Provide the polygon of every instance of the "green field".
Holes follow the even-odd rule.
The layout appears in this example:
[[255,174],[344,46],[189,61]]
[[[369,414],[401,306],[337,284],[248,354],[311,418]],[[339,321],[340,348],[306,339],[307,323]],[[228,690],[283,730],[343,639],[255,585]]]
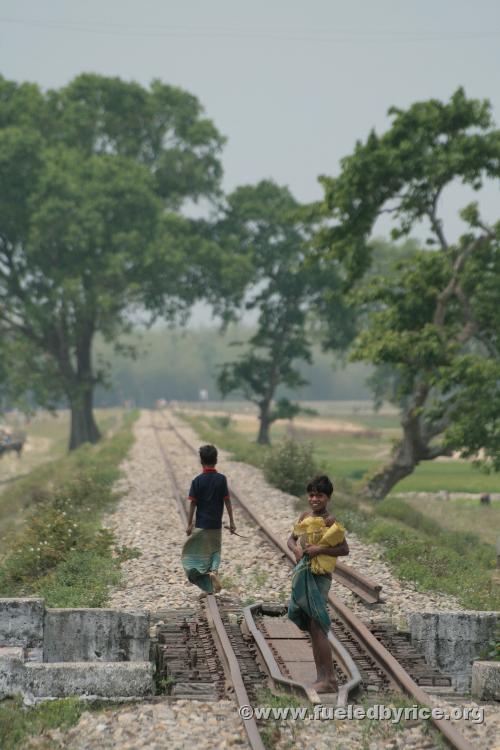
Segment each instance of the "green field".
[[[500,478],[498,473],[487,474],[479,470],[469,461],[458,459],[446,459],[430,462],[424,462],[417,466],[414,472],[395,486],[393,492],[436,492],[443,491],[469,493],[500,492]],[[308,434],[308,439],[312,439],[319,463],[335,477],[351,480],[359,487],[363,476],[381,466],[388,460],[391,443],[387,435],[383,434],[382,439],[370,442],[353,438],[311,438]],[[378,454],[381,458],[375,459],[374,454]]]
[[495,547],[500,533],[500,500],[493,500],[490,506],[480,505],[477,498],[469,498],[455,497],[448,500],[437,499],[436,497],[415,497],[407,496],[404,501],[410,506],[447,529],[454,531],[475,534],[483,541]]
[[[391,408],[376,414],[367,402],[315,402],[305,404],[316,409],[320,414],[316,417],[298,418],[293,425],[282,423],[274,424],[271,429],[271,441],[277,441],[287,434],[292,434],[296,439],[312,441],[319,466],[338,480],[342,479],[351,482],[355,490],[359,488],[365,475],[384,465],[389,460],[393,441],[398,439],[401,433],[398,419]],[[431,462],[424,462],[415,468],[415,472],[396,486],[393,492],[437,492],[442,491],[471,493],[500,492],[500,477],[498,473],[486,474],[479,470],[469,461],[458,459],[441,459]],[[246,450],[258,455],[262,450],[255,446],[257,427],[256,410],[241,403],[233,402],[228,404],[189,405],[190,413],[211,427],[217,427],[217,419],[212,415],[217,412],[231,415],[230,434],[238,449],[239,455]]]

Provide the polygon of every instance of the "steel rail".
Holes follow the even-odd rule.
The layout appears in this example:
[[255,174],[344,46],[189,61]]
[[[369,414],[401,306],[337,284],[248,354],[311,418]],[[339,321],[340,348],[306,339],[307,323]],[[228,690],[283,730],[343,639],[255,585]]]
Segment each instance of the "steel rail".
[[[344,705],[347,701],[349,693],[361,684],[361,676],[357,667],[342,643],[330,632],[328,638],[337,662],[346,675],[348,681],[339,689],[337,705]],[[294,566],[295,560],[291,552],[274,533],[267,524],[260,519],[240,498],[232,489],[231,493],[254,522],[264,533],[274,546],[279,548],[282,553],[286,555]],[[184,522],[188,522],[184,505],[180,497],[166,452],[158,439],[163,455],[165,463],[170,467],[171,481],[175,487],[176,502]],[[191,451],[197,452],[171,423],[168,424],[174,432]],[[307,695],[308,688],[304,686],[304,690]]]
[[266,667],[274,683],[278,684],[288,692],[301,692],[311,703],[316,704],[320,703],[320,698],[316,691],[305,684],[292,679],[284,677],[266,640],[255,624],[254,613],[260,611],[263,602],[259,602],[245,607],[243,611],[246,628],[253,638],[266,665]]
[[[255,624],[254,613],[262,607],[262,603],[255,603],[244,608],[245,623],[257,646],[273,680],[287,690],[302,691],[311,703],[320,703],[321,699],[315,690],[302,683],[284,677],[266,640]],[[344,646],[329,631],[328,638],[336,660],[349,679],[338,689],[337,706],[342,707],[346,706],[349,694],[360,685],[362,678],[354,661]]]
[[[237,659],[224,627],[215,597],[211,594],[207,594],[206,600],[208,613],[215,629],[226,665],[229,671],[239,708],[251,705],[250,700],[243,681]],[[157,428],[152,418],[152,426],[156,436],[158,446],[162,455],[167,473],[169,477],[179,514],[184,524],[187,524],[187,515],[185,506],[180,494],[173,470],[168,456],[159,436]],[[262,740],[254,716],[250,718],[245,718],[243,722],[248,739],[252,750],[266,750]]]
[[[372,605],[380,602],[380,594],[382,587],[380,584],[376,583],[346,564],[338,561],[332,576],[340,583],[354,593],[366,603]],[[270,539],[273,544],[277,543],[276,539],[267,526],[262,522],[258,518],[241,499],[240,495],[232,484],[229,489],[231,494],[238,503],[240,503],[256,524],[260,526],[264,534]],[[198,455],[195,447],[185,438],[175,425],[169,422],[170,427],[193,454]],[[287,547],[286,555],[291,556],[290,552]],[[291,558],[295,565],[295,561],[292,556]],[[161,415],[166,419],[164,414]]]
[[[329,594],[328,599],[340,618],[359,640],[379,665],[390,681],[404,693],[415,700],[420,705],[429,708],[433,708],[429,702],[427,693],[418,686],[407,672],[384,646],[377,639],[360,619],[335,595]],[[430,720],[452,748],[456,750],[475,750],[473,745],[447,720],[435,718],[431,715]],[[260,520],[241,498],[237,498],[241,505],[262,529],[275,546],[279,548],[290,562],[295,566],[295,560],[290,550],[285,545],[269,528],[266,523]],[[186,445],[192,448],[186,439],[172,426],[174,430]]]

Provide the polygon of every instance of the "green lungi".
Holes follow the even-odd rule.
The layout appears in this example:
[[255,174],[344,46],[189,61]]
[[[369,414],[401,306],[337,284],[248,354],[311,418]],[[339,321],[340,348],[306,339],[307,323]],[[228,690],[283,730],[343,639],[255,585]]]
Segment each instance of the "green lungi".
[[181,561],[189,581],[208,593],[213,593],[213,586],[208,571],[217,571],[221,560],[221,547],[222,529],[202,529],[196,528],[188,538],[183,547]]
[[317,621],[324,632],[329,633],[331,622],[326,605],[328,594],[332,580],[331,576],[327,574],[315,574],[310,571],[310,558],[305,553],[293,570],[291,597],[288,609],[288,617],[302,630],[309,631],[309,622],[311,618]]

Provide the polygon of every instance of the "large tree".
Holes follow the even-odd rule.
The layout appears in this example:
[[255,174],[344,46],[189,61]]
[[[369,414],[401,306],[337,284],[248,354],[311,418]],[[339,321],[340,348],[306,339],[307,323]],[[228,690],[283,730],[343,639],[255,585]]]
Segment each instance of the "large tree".
[[[258,317],[255,331],[239,357],[223,366],[219,378],[219,388],[224,395],[236,390],[258,407],[260,427],[257,439],[259,443],[269,443],[269,430],[275,419],[292,417],[300,411],[300,406],[284,397],[274,401],[279,388],[295,389],[305,383],[297,367],[300,362],[311,362],[311,338],[308,323],[308,317],[312,309],[318,308],[327,297],[332,300],[339,283],[333,267],[323,268],[310,258],[310,241],[313,229],[313,220],[294,198],[288,189],[269,181],[262,181],[256,185],[240,187],[228,197],[225,213],[216,227],[218,243],[234,249],[249,262],[253,273],[249,276],[250,289],[246,298],[246,309],[257,313]],[[330,305],[331,318],[334,306]]]
[[[500,285],[500,224],[486,226],[475,203],[461,211],[468,228],[457,242],[450,242],[439,214],[440,201],[446,188],[457,181],[478,191],[485,178],[500,178],[500,133],[493,125],[488,102],[467,99],[460,88],[447,104],[434,100],[414,104],[406,110],[391,109],[392,127],[380,137],[372,131],[365,143],[358,143],[352,156],[344,159],[339,177],[322,179],[325,189],[324,214],[331,222],[318,236],[318,242],[329,250],[331,259],[339,264],[351,294],[351,303],[362,312],[363,327],[354,344],[353,357],[379,366],[376,395],[390,399],[401,408],[402,438],[394,447],[390,462],[369,479],[363,491],[372,498],[383,498],[399,480],[410,474],[420,462],[459,451],[464,455],[479,457],[488,468],[500,469],[500,370],[498,292]],[[359,279],[370,265],[370,235],[375,222],[382,213],[389,213],[395,221],[394,238],[408,235],[418,222],[426,221],[429,229],[429,247],[400,262],[393,272],[380,276],[359,287]]]
[[[92,408],[94,386],[105,380],[105,372],[91,360],[96,332],[115,342],[130,327],[131,315],[138,309],[150,319],[160,314],[173,315],[206,292],[201,285],[191,283],[199,278],[199,260],[212,253],[215,269],[221,264],[217,249],[208,237],[203,224],[182,216],[185,203],[218,196],[221,171],[219,156],[223,140],[193,95],[155,80],[150,87],[95,75],[81,75],[64,88],[43,93],[33,84],[18,85],[0,78],[0,323],[14,342],[24,341],[40,366],[46,362],[45,377],[56,382],[46,392],[62,391],[71,409],[70,448],[100,439]],[[17,343],[10,351],[20,351]]]

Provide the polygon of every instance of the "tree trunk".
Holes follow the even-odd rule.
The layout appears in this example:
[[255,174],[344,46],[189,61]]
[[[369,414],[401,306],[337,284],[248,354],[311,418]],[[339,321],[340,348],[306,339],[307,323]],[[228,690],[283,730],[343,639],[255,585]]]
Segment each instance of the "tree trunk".
[[91,357],[92,335],[90,332],[79,341],[76,354],[77,362],[77,370],[74,386],[70,390],[71,426],[69,446],[69,450],[73,450],[86,442],[97,443],[101,436],[93,415],[93,394],[94,382]]
[[269,412],[270,410],[270,403],[260,404],[259,422],[260,421],[259,431],[257,439],[257,444],[270,444],[269,430],[272,423]]
[[414,471],[416,463],[407,463],[409,464],[399,463],[396,459],[385,466],[373,476],[369,480],[362,490],[362,494],[373,500],[382,500],[391,490],[396,484]]
[[70,404],[71,412],[71,426],[69,446],[69,450],[73,450],[86,442],[97,443],[101,436],[93,415],[93,392],[92,385],[84,389],[83,393],[79,394],[73,398]]
[[362,490],[362,494],[373,500],[382,500],[398,482],[412,473],[420,461],[424,458],[428,450],[427,446],[422,444],[419,418],[407,415],[403,420],[403,438],[396,446],[393,452],[392,460],[370,478]]

